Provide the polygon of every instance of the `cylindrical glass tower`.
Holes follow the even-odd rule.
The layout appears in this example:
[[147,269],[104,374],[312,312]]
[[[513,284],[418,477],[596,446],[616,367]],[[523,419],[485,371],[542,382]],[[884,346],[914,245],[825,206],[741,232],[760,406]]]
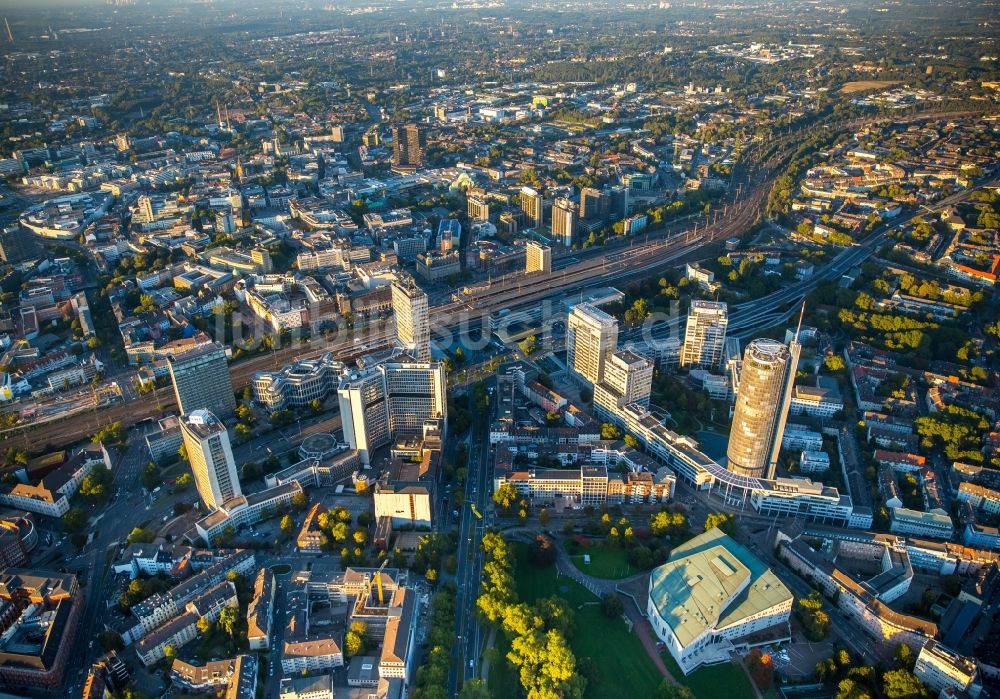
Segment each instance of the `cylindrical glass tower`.
[[775,440],[780,440],[784,422],[786,382],[794,380],[794,369],[789,367],[793,357],[786,345],[772,339],[756,339],[748,345],[744,354],[728,448],[728,470],[741,475],[762,478],[771,477],[772,453],[776,454]]

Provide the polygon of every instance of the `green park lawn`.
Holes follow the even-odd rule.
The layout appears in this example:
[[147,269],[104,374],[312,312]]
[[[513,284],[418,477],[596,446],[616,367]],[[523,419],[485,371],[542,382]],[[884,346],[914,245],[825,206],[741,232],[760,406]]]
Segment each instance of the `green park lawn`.
[[[577,554],[570,557],[573,563],[579,570],[592,577],[603,579],[619,579],[629,577],[642,571],[630,565],[626,549],[605,545],[600,545],[587,548],[579,548]],[[584,560],[584,555],[590,555],[590,564],[586,564]]]
[[704,667],[685,677],[676,662],[669,653],[663,652],[661,656],[667,668],[678,681],[690,688],[697,699],[734,699],[744,697],[754,697],[755,693],[750,680],[739,666],[732,662]]
[[[588,683],[586,699],[635,699],[653,696],[662,681],[659,671],[649,658],[639,638],[631,633],[621,619],[608,620],[600,611],[598,598],[577,583],[564,577],[557,577],[555,565],[541,569],[533,566],[527,559],[527,545],[520,543],[513,543],[517,558],[515,577],[520,601],[531,603],[542,597],[557,595],[568,600],[575,610],[575,632],[569,640],[578,662],[581,658],[590,657],[596,665],[598,678]],[[495,699],[513,699],[519,695],[519,686],[516,673],[505,663],[500,667],[491,667],[489,688]],[[508,645],[500,634],[496,647],[501,658],[506,654]]]

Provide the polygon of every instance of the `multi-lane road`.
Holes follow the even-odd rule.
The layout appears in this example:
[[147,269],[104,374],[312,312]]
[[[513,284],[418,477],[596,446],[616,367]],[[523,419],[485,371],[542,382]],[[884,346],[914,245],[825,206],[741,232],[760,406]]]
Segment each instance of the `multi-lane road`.
[[[479,594],[483,560],[481,541],[490,520],[492,510],[489,506],[490,478],[491,470],[489,441],[487,427],[490,421],[488,414],[471,430],[465,502],[460,515],[459,523],[456,614],[456,643],[452,649],[452,661],[449,676],[449,696],[456,696],[461,683],[477,676],[482,639],[482,628],[476,612],[476,600]],[[494,382],[488,382],[492,406],[495,390]]]
[[[964,200],[971,195],[972,189],[957,193],[907,215],[881,225],[856,245],[844,249],[807,279],[788,284],[783,288],[764,297],[731,305],[726,335],[744,340],[751,338],[761,329],[771,327],[785,322],[798,311],[802,300],[819,285],[836,279],[854,267],[861,265],[889,240],[888,231],[908,224],[916,217],[939,212]],[[648,332],[654,338],[663,338],[680,333],[684,318],[675,317],[658,324]],[[624,340],[640,340],[646,330],[639,328],[625,331],[620,337]],[[982,186],[996,186],[1000,180],[991,180]]]

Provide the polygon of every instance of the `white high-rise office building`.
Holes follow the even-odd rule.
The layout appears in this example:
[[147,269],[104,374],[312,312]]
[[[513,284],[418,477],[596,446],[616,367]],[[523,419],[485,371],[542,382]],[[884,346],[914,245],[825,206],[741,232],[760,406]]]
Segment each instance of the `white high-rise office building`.
[[392,283],[391,293],[397,344],[408,351],[417,361],[430,361],[431,356],[430,347],[429,312],[427,294],[418,287],[411,277],[398,279]]
[[567,327],[567,364],[572,372],[593,386],[603,381],[605,363],[613,352],[617,349],[618,327],[616,319],[588,302],[574,305],[569,315]]
[[685,367],[704,368],[718,367],[723,358],[728,320],[727,303],[695,300],[691,304],[687,318],[684,344],[682,350],[681,364]]
[[578,212],[572,201],[566,198],[557,198],[553,203],[551,215],[551,231],[553,238],[558,240],[568,247],[572,246],[578,219]]
[[541,227],[543,221],[544,203],[542,195],[535,189],[528,187],[522,187],[519,198],[519,203],[524,220],[525,226],[530,227],[537,228]]
[[363,371],[344,376],[338,390],[344,437],[351,447],[358,450],[364,463],[369,463],[371,452],[390,443],[399,436],[414,436],[422,434],[425,422],[439,419],[443,428],[447,415],[446,381],[443,364],[436,362],[387,362]]
[[181,420],[181,432],[197,490],[202,501],[209,510],[219,509],[225,502],[242,495],[241,488],[228,434],[225,425],[209,410],[200,409],[183,416]]
[[648,409],[654,368],[652,361],[628,349],[621,349],[612,354],[605,366],[604,383],[617,391],[621,397],[622,405],[637,403]]
[[649,405],[654,366],[652,361],[628,349],[622,349],[613,353],[605,363],[604,380],[594,386],[594,410],[601,419],[613,421],[620,424],[624,421],[618,415],[619,408],[631,404],[638,404],[647,409]]

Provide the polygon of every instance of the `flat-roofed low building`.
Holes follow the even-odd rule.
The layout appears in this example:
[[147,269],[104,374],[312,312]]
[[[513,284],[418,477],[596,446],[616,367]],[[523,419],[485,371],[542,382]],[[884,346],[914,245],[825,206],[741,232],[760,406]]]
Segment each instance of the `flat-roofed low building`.
[[909,534],[917,536],[924,536],[946,540],[950,540],[954,534],[954,528],[953,521],[950,516],[942,512],[922,512],[902,507],[895,507],[890,509],[890,531],[900,534]]
[[953,696],[959,692],[965,692],[974,699],[980,696],[983,688],[978,678],[978,669],[975,659],[961,656],[937,641],[929,640],[920,651],[914,669],[914,674],[932,689],[943,696],[946,691],[951,691]]
[[843,410],[844,406],[842,397],[836,389],[820,387],[802,386],[794,386],[789,408],[789,414],[794,415],[807,415],[813,417],[826,418],[831,417]]
[[288,483],[269,488],[255,493],[239,496],[223,502],[220,507],[196,522],[195,529],[198,535],[211,547],[213,539],[222,534],[229,527],[237,528],[258,522],[277,513],[282,508],[288,508],[296,495],[303,492],[302,485],[294,480]]
[[810,473],[823,472],[829,470],[831,462],[828,454],[824,451],[802,450],[800,455],[799,470],[804,473]]
[[355,656],[349,665],[347,675],[347,685],[350,687],[367,687],[374,688],[379,684],[378,663],[378,658],[371,656]]
[[727,660],[731,650],[738,646],[747,647],[749,637],[776,626],[787,625],[792,607],[792,594],[770,569],[749,551],[716,527],[673,549],[668,562],[652,571],[649,584],[647,612],[655,633],[665,644],[685,675],[701,666]]
[[331,676],[326,674],[311,677],[283,678],[280,684],[279,699],[333,699],[334,695]]

